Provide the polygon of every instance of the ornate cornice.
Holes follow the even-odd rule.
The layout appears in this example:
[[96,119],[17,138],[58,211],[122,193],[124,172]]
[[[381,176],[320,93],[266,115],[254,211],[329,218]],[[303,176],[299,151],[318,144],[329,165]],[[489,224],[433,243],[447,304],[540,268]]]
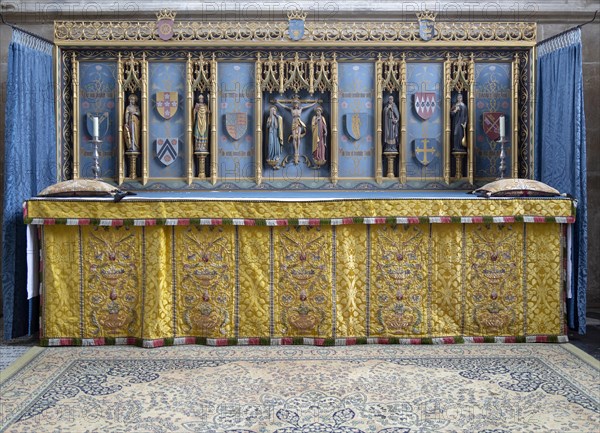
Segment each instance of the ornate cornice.
[[176,21],[173,26],[173,38],[165,42],[159,38],[156,21],[56,21],[54,27],[54,41],[61,46],[109,46],[120,45],[133,47],[140,46],[239,46],[292,46],[296,47],[339,46],[346,46],[350,43],[354,46],[425,46],[429,47],[452,46],[533,46],[536,41],[536,24],[523,22],[435,22],[435,33],[430,40],[424,41],[420,35],[420,27],[418,22],[342,22],[306,21],[303,37],[297,41],[291,40],[288,30],[288,22],[212,22]]

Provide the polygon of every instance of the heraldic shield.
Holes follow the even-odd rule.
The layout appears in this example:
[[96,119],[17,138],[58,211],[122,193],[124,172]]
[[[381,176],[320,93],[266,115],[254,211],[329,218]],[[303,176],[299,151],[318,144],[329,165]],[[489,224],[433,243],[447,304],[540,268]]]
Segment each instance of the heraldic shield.
[[423,41],[428,41],[434,38],[436,34],[435,31],[435,21],[431,19],[419,19],[419,35]]
[[433,114],[437,105],[436,100],[436,92],[416,92],[414,95],[414,107],[417,113],[422,119],[426,120],[430,118]]
[[158,138],[156,141],[156,151],[157,157],[161,163],[167,166],[171,165],[177,158],[178,154],[178,138]]
[[177,111],[178,107],[178,92],[156,92],[156,104],[157,110],[162,117],[167,120],[173,117]]
[[170,40],[173,36],[173,28],[174,20],[171,18],[163,18],[158,20],[156,25],[159,37],[164,41]]
[[226,130],[229,136],[234,140],[238,140],[244,136],[247,130],[247,126],[248,122],[247,113],[225,113],[225,122]]
[[418,161],[424,166],[429,165],[432,161],[436,159],[438,152],[438,142],[436,139],[422,138],[417,138],[414,142],[414,146],[415,156]]
[[499,120],[503,113],[499,112],[484,112],[482,118],[483,126],[483,130],[486,135],[490,140],[495,141],[500,140],[500,129]]
[[298,41],[302,39],[304,35],[305,29],[305,21],[302,19],[289,19],[289,26],[288,30],[290,39],[294,41]]
[[361,139],[361,129],[368,125],[368,113],[355,113],[353,114],[346,114],[345,119],[345,125],[346,131],[348,136],[354,140],[357,141]]
[[98,112],[94,113],[92,112],[88,112],[86,118],[86,125],[89,137],[93,137],[93,122],[92,117],[98,117],[99,121],[99,139],[103,139],[108,132],[109,126],[109,112],[102,112],[104,113]]

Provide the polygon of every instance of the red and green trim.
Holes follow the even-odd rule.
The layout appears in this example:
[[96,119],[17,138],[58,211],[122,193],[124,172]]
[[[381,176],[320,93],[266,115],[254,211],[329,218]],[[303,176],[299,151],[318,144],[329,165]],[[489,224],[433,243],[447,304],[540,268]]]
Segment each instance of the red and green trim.
[[575,216],[468,216],[456,217],[440,216],[418,217],[364,217],[342,218],[322,218],[300,219],[296,218],[280,219],[249,219],[215,218],[147,219],[104,219],[84,218],[78,219],[56,218],[28,218],[25,213],[24,224],[42,225],[105,226],[111,227],[120,226],[177,226],[202,225],[217,226],[222,225],[245,226],[309,226],[363,224],[371,225],[384,224],[420,224],[424,223],[439,224],[473,224],[482,223],[486,224],[528,223],[555,223],[570,224],[575,222]]
[[532,336],[481,336],[469,337],[457,336],[426,338],[370,337],[324,338],[290,337],[268,338],[264,337],[232,338],[182,337],[156,339],[144,339],[132,337],[112,338],[108,337],[87,339],[73,338],[44,338],[40,339],[40,345],[45,347],[64,346],[93,346],[116,345],[133,345],[146,348],[153,348],[166,346],[189,345],[193,344],[211,346],[269,346],[292,345],[327,346],[347,346],[373,344],[396,345],[424,345],[502,343],[514,344],[519,343],[567,343],[569,338],[565,335],[536,335]]

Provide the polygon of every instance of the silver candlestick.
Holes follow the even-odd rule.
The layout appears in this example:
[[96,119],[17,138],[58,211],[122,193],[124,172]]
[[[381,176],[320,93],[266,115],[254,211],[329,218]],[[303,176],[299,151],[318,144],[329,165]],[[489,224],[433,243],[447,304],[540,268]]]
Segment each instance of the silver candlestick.
[[501,139],[497,142],[501,144],[500,159],[500,165],[499,169],[500,173],[500,179],[503,179],[506,167],[505,160],[506,156],[504,144],[507,142],[504,136],[499,138]]
[[103,140],[100,140],[98,136],[95,136],[91,141],[93,145],[93,165],[92,170],[94,177],[94,179],[98,179],[101,173],[101,171],[99,161],[99,146],[101,145],[102,141]]

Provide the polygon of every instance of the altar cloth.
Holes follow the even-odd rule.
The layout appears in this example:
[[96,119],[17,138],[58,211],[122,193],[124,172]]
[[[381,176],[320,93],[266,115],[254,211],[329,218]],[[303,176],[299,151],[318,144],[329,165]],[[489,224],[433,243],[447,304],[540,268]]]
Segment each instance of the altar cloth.
[[381,195],[364,192],[362,196],[322,196],[321,200],[291,194],[259,200],[255,195],[210,200],[203,196],[160,198],[143,194],[115,203],[109,200],[30,199],[25,206],[26,222],[40,225],[42,264],[41,341],[49,345],[90,344],[138,344],[146,347],[190,343],[223,344],[354,344],[358,342],[408,343],[478,341],[566,341],[564,322],[564,266],[566,225],[575,219],[573,203],[567,198],[537,199],[488,199],[459,194]]
[[361,222],[366,218],[383,218],[391,221],[395,218],[409,218],[434,219],[430,222],[482,222],[492,218],[505,218],[505,222],[520,221],[535,218],[564,223],[574,221],[575,211],[572,200],[563,197],[543,198],[483,198],[461,192],[357,192],[339,192],[315,194],[307,192],[267,192],[185,193],[141,193],[135,196],[129,196],[115,204],[112,199],[87,198],[42,198],[29,200],[25,206],[25,218],[27,223],[38,224],[101,224],[100,220],[113,220],[113,225],[130,224],[143,220],[152,220],[156,224],[164,224],[164,220],[170,220],[166,225],[181,224],[206,224],[206,220],[211,224],[224,224],[245,225],[259,223],[279,225],[286,223],[294,224],[297,219],[312,219],[314,224],[343,224]]

